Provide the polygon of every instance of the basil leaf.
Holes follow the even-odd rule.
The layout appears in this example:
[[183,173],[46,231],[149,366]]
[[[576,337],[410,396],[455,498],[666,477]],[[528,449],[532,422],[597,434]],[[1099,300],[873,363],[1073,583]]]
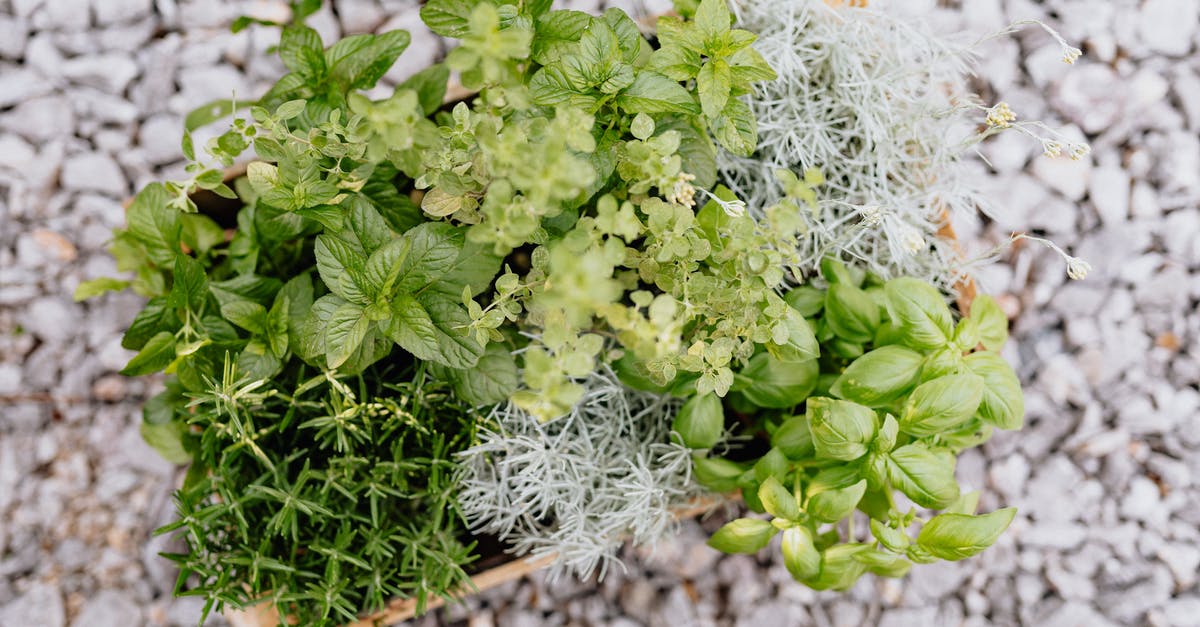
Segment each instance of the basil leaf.
[[781,539],[781,548],[785,567],[795,580],[802,582],[816,576],[820,572],[821,560],[821,555],[814,546],[812,533],[808,528],[799,526],[789,528],[784,530]]
[[868,571],[881,576],[896,578],[902,577],[911,570],[912,564],[902,556],[884,552],[871,548],[867,548],[855,554],[854,559],[867,567]]
[[801,460],[812,456],[815,450],[812,435],[810,431],[807,417],[803,415],[795,415],[785,420],[771,435],[771,446],[778,449],[790,460]]
[[984,380],[973,374],[943,376],[917,386],[910,396],[899,422],[900,430],[917,437],[931,436],[952,430],[969,420],[980,406],[984,391]]
[[1004,359],[994,352],[978,352],[967,356],[965,362],[968,369],[983,380],[983,391],[981,403],[978,409],[980,416],[988,422],[1002,429],[1011,430],[1019,429],[1023,426],[1024,408],[1023,396],[1018,378],[1012,368]]
[[819,576],[804,583],[815,590],[844,590],[850,588],[866,571],[866,565],[854,559],[855,555],[867,548],[864,544],[842,544],[829,547],[822,553],[822,565]]
[[899,552],[904,552],[911,543],[907,535],[901,530],[893,528],[878,520],[872,519],[869,524],[872,534],[880,543],[884,547],[892,551]]
[[808,398],[806,413],[813,439],[815,450],[818,457],[850,461],[860,458],[867,453],[867,446],[875,435],[877,419],[875,412],[871,409],[852,402],[822,397]]
[[741,553],[750,554],[755,553],[765,547],[778,530],[768,521],[759,519],[743,518],[732,521],[725,525],[712,535],[707,542],[709,546],[725,553]]
[[825,320],[837,336],[850,342],[861,344],[871,341],[880,322],[879,308],[871,297],[863,290],[851,284],[838,282],[831,285],[826,293],[825,304]]
[[778,360],[790,362],[797,362],[805,360],[814,360],[818,357],[820,352],[817,340],[810,324],[796,309],[789,306],[784,322],[788,330],[788,339],[786,343],[778,344],[772,342],[765,345],[768,352]]
[[935,509],[943,508],[956,500],[959,495],[959,487],[954,477],[954,468],[919,442],[900,447],[888,454],[887,472],[889,481],[915,503],[923,507]]
[[785,455],[778,449],[772,448],[755,463],[753,469],[755,478],[758,482],[762,482],[771,476],[781,480],[785,479],[789,471],[789,463]]
[[714,492],[723,493],[730,492],[737,488],[738,478],[747,470],[740,464],[723,458],[693,457],[693,473],[696,480],[700,485]]
[[947,560],[955,561],[976,555],[993,544],[1010,524],[1016,513],[1016,508],[1006,508],[983,515],[972,515],[947,513],[936,516],[923,526],[917,538],[917,544],[934,556]]
[[883,407],[894,401],[916,384],[920,374],[923,356],[913,350],[899,346],[885,346],[869,352],[852,362],[833,384],[830,391],[834,396],[872,407]]
[[743,380],[748,381],[748,385],[740,390],[747,400],[759,407],[774,408],[791,408],[804,401],[815,387],[819,370],[816,359],[793,362],[781,361],[766,353],[761,353],[751,358],[746,368],[739,374]]
[[672,424],[672,430],[679,435],[684,446],[694,449],[709,449],[717,444],[724,433],[724,412],[719,398],[713,392],[692,397],[682,406]]
[[161,371],[172,363],[176,357],[175,347],[176,343],[174,333],[163,331],[152,336],[141,349],[127,364],[119,373],[126,376],[138,376]]
[[885,285],[885,297],[889,318],[899,329],[903,337],[903,342],[912,348],[928,350],[944,347],[949,344],[953,331],[952,315],[942,296],[934,287],[915,278],[903,277],[888,281]]
[[785,301],[792,307],[798,311],[803,317],[811,317],[815,316],[823,310],[825,299],[824,293],[820,290],[811,286],[804,285],[789,290],[784,296]]
[[999,350],[1008,339],[1008,321],[1007,317],[993,298],[985,294],[980,294],[972,301],[969,318],[976,323],[980,343],[987,349],[991,351]]
[[789,490],[783,486],[775,476],[769,476],[762,482],[757,492],[760,501],[766,511],[775,517],[790,521],[795,521],[799,519],[801,514],[796,496]]
[[804,510],[810,515],[823,522],[836,522],[841,520],[852,513],[868,488],[866,480],[861,480],[848,487],[810,494]]

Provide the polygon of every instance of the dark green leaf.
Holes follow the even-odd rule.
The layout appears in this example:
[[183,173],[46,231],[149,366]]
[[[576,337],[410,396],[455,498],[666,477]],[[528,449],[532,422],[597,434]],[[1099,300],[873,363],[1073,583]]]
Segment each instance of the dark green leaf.
[[167,300],[167,306],[173,308],[186,308],[198,313],[203,306],[207,294],[208,283],[204,268],[200,262],[189,256],[180,254],[176,256],[174,268],[174,282]]
[[770,441],[772,446],[781,450],[788,459],[799,460],[811,457],[815,451],[812,435],[809,428],[807,416],[797,415],[786,419],[773,433]]
[[430,0],[421,7],[420,14],[423,21],[434,33],[446,37],[461,38],[469,32],[469,17],[478,0]]
[[474,405],[491,405],[505,401],[519,386],[519,377],[517,365],[511,353],[502,344],[490,343],[476,366],[464,369],[444,368],[445,378],[451,382],[458,397]]
[[804,401],[812,391],[816,383],[819,369],[815,359],[799,361],[781,361],[766,353],[761,353],[752,357],[746,368],[740,373],[740,377],[749,383],[739,390],[749,401],[760,407],[773,408],[791,408]]
[[449,76],[449,68],[439,63],[424,69],[411,76],[398,86],[397,90],[410,89],[416,91],[420,105],[424,114],[430,116],[441,108],[446,93]]
[[574,49],[580,38],[593,19],[590,15],[579,11],[567,10],[560,10],[547,13],[538,19],[536,25],[536,34],[531,43],[531,59],[540,65],[547,66],[557,63],[560,58]]
[[222,304],[221,313],[223,317],[238,326],[254,334],[261,334],[265,331],[267,318],[267,309],[260,304],[245,300],[240,300]]
[[723,458],[693,457],[693,471],[696,482],[714,492],[721,493],[730,492],[736,488],[738,478],[745,472],[745,468],[740,464]]
[[162,331],[153,336],[119,373],[128,376],[139,376],[154,373],[162,370],[171,364],[175,359],[175,336],[172,332]]

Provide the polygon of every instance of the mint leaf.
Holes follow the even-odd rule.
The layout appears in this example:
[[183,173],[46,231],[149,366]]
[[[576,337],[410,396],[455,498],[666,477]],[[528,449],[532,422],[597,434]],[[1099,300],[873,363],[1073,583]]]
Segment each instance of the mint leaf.
[[382,246],[372,254],[365,264],[364,278],[375,292],[386,295],[390,294],[398,279],[401,271],[402,265],[407,258],[412,246],[412,238],[403,237],[392,240]]
[[261,334],[266,330],[267,310],[262,305],[247,300],[238,300],[221,305],[221,315],[234,324],[254,334]]
[[267,342],[275,356],[281,359],[285,357],[290,343],[289,338],[290,304],[286,292],[280,291],[265,318],[266,326],[265,331]]
[[331,313],[326,328],[325,347],[327,364],[330,369],[335,369],[342,365],[361,345],[367,333],[370,322],[362,305],[351,303],[347,303],[339,307]]
[[502,344],[492,343],[487,346],[484,353],[474,367],[462,369],[444,368],[440,370],[444,378],[451,383],[457,396],[462,399],[477,406],[489,405],[505,401],[519,386],[519,377],[517,365],[511,353]]
[[106,277],[101,277],[80,283],[75,290],[73,297],[76,302],[79,302],[103,294],[110,291],[121,291],[125,289],[130,285],[129,281]]
[[319,34],[313,29],[303,26],[291,26],[283,30],[278,48],[279,55],[285,66],[291,71],[311,82],[318,80],[324,75],[326,68],[323,46]]
[[915,503],[923,507],[938,509],[953,503],[959,497],[959,488],[954,477],[954,468],[918,442],[900,447],[888,454],[887,472],[889,481]]
[[430,222],[419,225],[404,234],[403,238],[411,243],[408,252],[401,261],[395,284],[397,289],[411,292],[419,290],[439,280],[456,267],[456,263],[464,245],[463,231],[447,223],[441,222]]
[[432,361],[451,368],[472,368],[479,360],[485,350],[476,341],[466,335],[465,329],[471,321],[465,310],[453,300],[434,293],[423,295],[420,300],[402,292],[392,302],[392,316],[385,331],[394,341],[417,358]]
[[860,458],[867,453],[867,445],[874,439],[877,419],[874,410],[852,402],[821,397],[808,398],[806,413],[817,456],[823,458],[850,461]]
[[185,308],[198,313],[203,306],[208,291],[208,282],[203,265],[198,261],[187,255],[180,254],[175,257],[173,284],[167,300],[167,306],[173,308]]
[[188,463],[192,461],[192,455],[185,450],[182,440],[187,428],[183,423],[175,421],[155,424],[146,422],[141,424],[139,430],[144,441],[170,463],[179,465]]
[[398,57],[408,46],[411,40],[409,33],[403,30],[393,30],[375,35],[357,35],[344,38],[333,45],[325,55],[331,77],[340,83],[345,91],[371,89],[395,62]]
[[979,352],[966,356],[965,362],[968,369],[983,380],[983,393],[978,413],[985,421],[1002,429],[1013,430],[1022,428],[1024,416],[1024,402],[1019,380],[1012,368],[1001,356],[993,352]]
[[732,83],[730,67],[724,60],[718,59],[706,62],[701,68],[696,78],[702,111],[709,119],[713,119],[722,114],[729,100]]
[[176,256],[180,254],[180,237],[181,229],[178,211],[167,206],[170,198],[164,186],[159,183],[151,183],[136,195],[126,213],[129,234],[143,246],[151,260],[160,265],[172,264]]
[[407,79],[397,87],[397,91],[406,90],[416,91],[422,112],[427,116],[434,114],[442,105],[446,94],[450,71],[444,64],[435,64],[418,72]]
[[707,43],[719,39],[721,35],[729,31],[732,18],[725,0],[702,0],[695,14],[694,19],[695,26],[703,35]]
[[538,18],[536,25],[536,34],[531,43],[531,59],[542,66],[549,66],[556,63],[576,46],[584,32],[594,19],[585,12],[570,10],[559,10],[550,12]]
[[695,114],[701,110],[690,93],[677,82],[663,75],[647,70],[640,70],[633,81],[616,99],[616,105],[629,112]]
[[924,357],[915,351],[899,346],[885,346],[869,352],[853,361],[831,386],[830,392],[835,396],[871,407],[883,407],[896,400],[917,383]]
[[163,331],[154,335],[119,373],[128,376],[137,376],[159,372],[171,364],[176,358],[174,333]]
[[979,407],[984,393],[984,380],[973,374],[943,376],[921,384],[910,395],[904,411],[899,420],[900,430],[918,437],[925,437],[949,431],[970,419]]
[[917,538],[918,545],[934,556],[951,561],[959,560],[976,555],[993,544],[1010,524],[1016,513],[1016,508],[1005,508],[985,515],[943,514],[934,517],[923,526]]
[[335,294],[348,301],[365,305],[371,302],[377,291],[367,279],[365,271],[367,259],[354,244],[340,237],[325,234],[317,237],[315,242],[314,251],[318,272],[325,285]]
[[756,120],[748,105],[737,98],[730,98],[720,116],[711,120],[712,133],[720,144],[736,155],[746,157],[750,156],[754,151],[757,145],[757,135]]
[[635,64],[641,54],[644,41],[635,22],[625,11],[611,6],[603,14],[601,18],[612,30],[617,40],[622,59],[627,64]]
[[469,33],[469,17],[478,0],[430,0],[421,7],[420,12],[421,19],[434,33],[446,37],[461,38]]

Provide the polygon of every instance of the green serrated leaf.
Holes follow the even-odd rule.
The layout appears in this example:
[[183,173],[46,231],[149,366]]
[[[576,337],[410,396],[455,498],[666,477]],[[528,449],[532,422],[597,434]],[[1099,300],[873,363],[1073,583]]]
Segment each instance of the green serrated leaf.
[[661,74],[647,70],[641,70],[636,75],[632,83],[620,93],[616,99],[616,104],[630,113],[662,113],[695,114],[701,110],[692,95],[679,83]]
[[174,333],[163,331],[152,336],[141,349],[127,364],[119,373],[128,376],[139,376],[161,371],[173,362],[176,358]]

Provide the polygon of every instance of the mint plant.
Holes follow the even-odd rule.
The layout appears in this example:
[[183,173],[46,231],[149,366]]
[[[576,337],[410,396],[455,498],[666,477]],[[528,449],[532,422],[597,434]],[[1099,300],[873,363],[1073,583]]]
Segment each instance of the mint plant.
[[[741,452],[733,446],[725,456],[695,455],[695,474],[703,485],[717,491],[740,490],[748,508],[771,518],[741,518],[715,532],[708,544],[724,552],[755,553],[779,533],[785,565],[795,579],[816,589],[846,589],[865,573],[902,577],[914,563],[970,558],[995,542],[1016,513],[1012,508],[975,516],[978,493],[962,494],[954,477],[955,455],[988,439],[994,429],[1020,429],[1024,406],[1016,374],[997,353],[1007,338],[1007,320],[990,297],[978,296],[967,315],[956,322],[938,290],[920,280],[902,277],[885,282],[853,273],[836,261],[826,260],[822,265],[828,288],[799,287],[786,295],[807,316],[820,340],[821,357],[808,360],[791,387],[769,386],[759,373],[743,371],[724,406],[703,396],[692,399],[676,419],[676,432],[684,444],[698,450],[712,450],[719,443],[727,413],[750,418],[746,431],[767,430],[770,448],[756,458],[735,460]],[[760,389],[786,393],[761,396]],[[924,510],[942,510],[928,519]]]

